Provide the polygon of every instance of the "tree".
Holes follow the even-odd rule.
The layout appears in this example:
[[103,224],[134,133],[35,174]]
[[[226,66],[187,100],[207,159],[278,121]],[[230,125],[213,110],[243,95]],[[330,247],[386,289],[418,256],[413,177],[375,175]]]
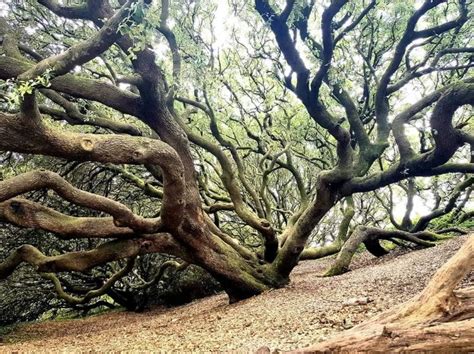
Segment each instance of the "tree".
[[[363,241],[374,254],[381,254],[380,238],[403,238],[424,245],[437,238],[432,233],[384,232],[377,230],[369,240],[356,232],[345,242],[352,212],[352,198],[410,178],[473,172],[474,137],[469,130],[473,120],[466,106],[474,104],[474,83],[467,70],[473,65],[469,34],[472,29],[467,1],[426,0],[417,8],[405,2],[332,1],[324,8],[311,1],[268,2],[229,1],[228,14],[251,26],[248,32],[237,25],[222,39],[213,26],[214,2],[124,1],[89,0],[70,5],[50,0],[10,3],[8,21],[3,21],[0,79],[4,80],[4,109],[0,116],[0,150],[17,154],[31,154],[82,162],[87,161],[117,169],[119,175],[154,199],[144,216],[133,208],[133,200],[120,201],[78,188],[52,170],[28,170],[0,181],[0,219],[17,226],[49,231],[64,239],[99,239],[104,241],[90,249],[49,256],[28,243],[11,252],[0,264],[0,278],[6,278],[24,261],[57,283],[57,272],[84,271],[108,262],[153,253],[168,254],[204,268],[221,283],[233,302],[286,284],[309,239],[325,218],[342,204],[344,216],[335,250],[355,247]],[[95,211],[93,216],[72,216],[19,195],[47,188],[68,202]],[[418,136],[405,131],[410,123],[422,129]],[[166,42],[172,60],[159,53]],[[417,92],[418,100],[408,103],[410,92]],[[218,39],[232,42],[221,48],[216,46]],[[348,267],[337,263],[333,275]],[[122,276],[128,268],[113,275],[110,282]],[[13,31],[10,22],[25,31]],[[154,181],[140,175],[147,171]]]

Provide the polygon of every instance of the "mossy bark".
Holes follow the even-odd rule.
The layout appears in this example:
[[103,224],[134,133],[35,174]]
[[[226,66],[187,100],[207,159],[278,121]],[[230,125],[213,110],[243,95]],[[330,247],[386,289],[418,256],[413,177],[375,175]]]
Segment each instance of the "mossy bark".
[[378,257],[383,256],[389,252],[380,245],[380,240],[388,240],[396,238],[411,242],[422,247],[430,247],[436,245],[432,242],[437,239],[436,235],[430,232],[422,232],[411,234],[411,233],[398,230],[384,230],[372,227],[358,226],[345,243],[331,266],[324,274],[326,276],[335,276],[347,272],[349,268],[352,259],[358,248],[362,244],[364,244],[367,250],[375,256]]

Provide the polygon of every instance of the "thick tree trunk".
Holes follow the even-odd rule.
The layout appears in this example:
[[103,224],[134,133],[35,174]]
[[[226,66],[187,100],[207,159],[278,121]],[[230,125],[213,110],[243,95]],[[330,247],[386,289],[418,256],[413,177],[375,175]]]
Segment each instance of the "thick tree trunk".
[[198,224],[198,220],[194,219],[185,221],[177,238],[183,241],[183,247],[189,247],[193,250],[191,262],[197,264],[206,270],[219,281],[228,295],[231,303],[259,294],[268,289],[281,287],[287,284],[289,281],[288,277],[282,277],[274,270],[271,264],[260,259],[248,251],[243,250],[241,246],[235,245],[231,239],[228,243],[220,237],[214,235],[206,224]]
[[456,291],[455,289],[462,279],[474,269],[474,236],[471,236],[457,253],[441,268],[437,272],[422,292],[409,302],[381,314],[369,321],[340,334],[329,340],[303,350],[305,352],[341,352],[364,351],[384,352],[403,351],[444,351],[468,352],[474,350],[474,286]]

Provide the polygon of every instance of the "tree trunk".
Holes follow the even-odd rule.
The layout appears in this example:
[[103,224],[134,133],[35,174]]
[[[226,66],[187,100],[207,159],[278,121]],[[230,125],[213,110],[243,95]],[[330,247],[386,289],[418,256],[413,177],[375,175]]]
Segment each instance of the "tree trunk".
[[212,275],[222,286],[228,295],[231,303],[259,294],[266,290],[282,287],[289,283],[289,278],[281,276],[270,263],[258,258],[254,253],[250,252],[242,246],[235,243],[234,239],[227,239],[215,234],[211,224],[206,224],[204,214],[200,214],[203,216],[195,218],[186,218],[175,237],[181,242],[182,246],[191,250],[191,259],[187,259],[188,262],[199,265]]
[[343,211],[343,218],[339,226],[337,237],[333,243],[319,247],[315,247],[305,248],[301,254],[299,259],[302,260],[317,259],[332,255],[338,253],[341,249],[344,243],[347,239],[347,235],[349,230],[350,223],[355,214],[354,204],[352,196],[346,198],[347,207]]
[[338,335],[334,338],[303,350],[305,352],[336,352],[369,351],[381,352],[406,351],[455,351],[468,352],[474,350],[474,286],[455,291],[456,287],[462,280],[474,267],[474,237],[470,236],[462,247],[444,266],[439,269],[423,291],[412,300],[393,309],[387,311],[366,322]]
[[437,235],[426,231],[413,234],[398,230],[388,231],[371,227],[360,226],[357,227],[341,249],[336,259],[330,268],[325,272],[325,276],[332,276],[341,274],[349,270],[349,266],[353,256],[357,250],[360,244],[364,244],[367,250],[375,256],[378,257],[383,256],[389,252],[380,245],[379,241],[383,239],[388,240],[396,238],[411,242],[417,245],[425,247],[430,247],[435,245],[432,241],[437,240]]

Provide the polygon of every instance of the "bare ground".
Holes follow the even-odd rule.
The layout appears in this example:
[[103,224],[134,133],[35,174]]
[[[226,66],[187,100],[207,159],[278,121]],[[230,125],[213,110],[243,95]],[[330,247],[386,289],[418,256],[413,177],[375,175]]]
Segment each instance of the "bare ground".
[[[354,259],[351,272],[333,278],[321,278],[317,276],[330,264],[331,258],[303,262],[295,269],[290,286],[283,289],[273,290],[256,297],[231,305],[227,304],[227,297],[223,294],[196,301],[190,304],[170,309],[158,308],[145,313],[116,312],[82,319],[62,321],[51,321],[20,326],[0,343],[0,352],[88,351],[93,352],[116,351],[197,351],[201,352],[222,351],[252,352],[263,346],[274,349],[287,350],[301,348],[325,339],[334,334],[361,322],[384,310],[407,300],[421,290],[439,266],[443,264],[462,244],[466,237],[459,237],[445,242],[433,248],[402,254],[393,254],[377,259],[366,253],[359,254]],[[474,273],[464,280],[464,285],[474,284]],[[369,300],[368,304],[353,304],[353,299]]]

